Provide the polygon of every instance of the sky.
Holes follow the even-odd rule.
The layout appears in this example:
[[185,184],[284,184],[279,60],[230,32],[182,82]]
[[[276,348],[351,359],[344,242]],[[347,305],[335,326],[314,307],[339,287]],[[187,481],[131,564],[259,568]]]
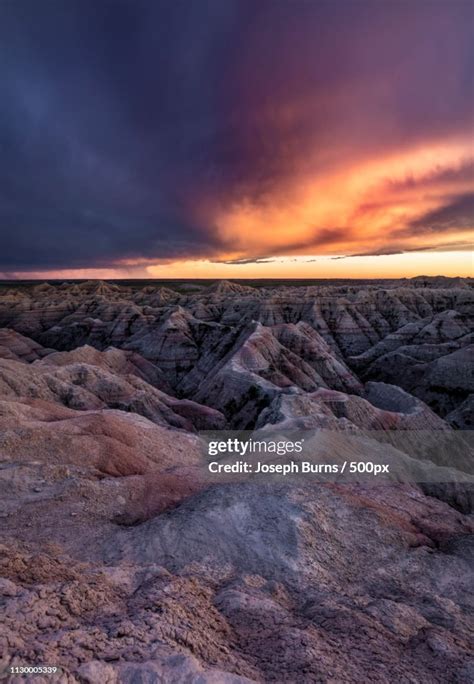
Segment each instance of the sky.
[[358,277],[401,277],[422,274],[473,275],[474,207],[474,0],[118,0],[3,0],[0,4],[0,278]]

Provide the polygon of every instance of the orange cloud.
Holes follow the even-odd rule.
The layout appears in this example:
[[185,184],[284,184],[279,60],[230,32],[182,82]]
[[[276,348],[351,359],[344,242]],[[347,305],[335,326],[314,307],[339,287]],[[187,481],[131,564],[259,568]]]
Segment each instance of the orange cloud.
[[[472,142],[461,139],[439,143],[426,144],[399,153],[345,165],[327,174],[286,181],[257,199],[243,198],[226,207],[216,209],[214,215],[207,215],[224,247],[226,259],[239,259],[262,255],[335,254],[357,254],[371,250],[381,250],[404,230],[404,249],[414,249],[418,246],[435,248],[446,243],[446,234],[430,236],[429,245],[420,228],[422,218],[442,208],[450,198],[472,190],[472,178],[455,171],[469,166],[466,152],[472,150]],[[453,223],[448,235],[453,244],[466,239],[466,216],[459,231]],[[409,230],[416,221],[417,229]]]

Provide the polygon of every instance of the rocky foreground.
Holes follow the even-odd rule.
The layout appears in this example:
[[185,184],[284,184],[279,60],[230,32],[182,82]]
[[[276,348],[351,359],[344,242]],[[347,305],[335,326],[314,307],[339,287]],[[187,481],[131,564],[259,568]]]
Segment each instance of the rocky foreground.
[[[446,432],[472,429],[474,386],[473,348],[474,292],[472,281],[422,278],[410,281],[295,287],[253,287],[224,281],[208,286],[188,282],[172,288],[94,282],[0,287],[0,453],[1,513],[0,600],[6,628],[0,635],[2,673],[12,666],[43,665],[61,668],[53,681],[102,683],[377,682],[470,683],[474,678],[472,490],[466,485],[428,487],[424,484],[325,484],[270,482],[211,483],[201,465],[200,430],[307,429],[390,432],[396,430]],[[13,674],[7,681],[25,681]]]

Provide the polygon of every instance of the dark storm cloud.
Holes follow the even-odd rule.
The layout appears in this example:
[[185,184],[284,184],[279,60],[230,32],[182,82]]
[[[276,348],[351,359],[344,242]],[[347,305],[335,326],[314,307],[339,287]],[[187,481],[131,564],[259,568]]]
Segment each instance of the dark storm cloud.
[[[205,256],[215,259],[232,245],[222,239],[209,217],[215,209],[249,197],[254,202],[290,178],[326,172],[332,165],[380,150],[466,131],[472,112],[472,71],[473,43],[470,38],[472,4],[468,1],[362,2],[318,2],[271,0],[128,1],[116,0],[14,0],[0,3],[0,268],[5,271],[111,266],[123,260],[182,258]],[[328,241],[324,229],[306,248]],[[289,234],[288,246],[300,244]]]
[[215,85],[214,55],[224,37],[233,7],[202,3],[194,9],[189,3],[57,2],[20,2],[0,5],[0,96],[2,103],[0,123],[0,222],[1,228],[0,261],[4,268],[102,266],[124,258],[159,257],[197,255],[215,249],[210,235],[195,222],[187,204],[186,190],[208,161],[209,141],[214,127],[213,92]]

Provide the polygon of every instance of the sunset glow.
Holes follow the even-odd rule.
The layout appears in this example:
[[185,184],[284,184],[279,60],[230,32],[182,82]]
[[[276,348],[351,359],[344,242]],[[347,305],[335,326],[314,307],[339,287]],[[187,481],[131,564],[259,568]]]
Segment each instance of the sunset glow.
[[[417,230],[410,230],[412,222],[443,207],[447,197],[454,193],[461,195],[469,191],[473,179],[463,177],[463,170],[474,161],[466,159],[466,153],[472,145],[466,140],[461,143],[428,146],[412,150],[386,158],[362,161],[347,169],[347,165],[330,174],[298,183],[279,188],[271,195],[254,204],[245,200],[214,218],[217,231],[224,243],[234,246],[234,251],[226,258],[245,259],[253,255],[286,254],[301,254],[301,250],[314,254],[348,254],[373,253],[396,250],[433,249],[461,245],[469,249],[474,237],[472,224],[467,232],[465,223],[451,224],[445,230],[433,231],[431,225],[419,226]],[[443,179],[450,174],[456,178],[448,183]]]

